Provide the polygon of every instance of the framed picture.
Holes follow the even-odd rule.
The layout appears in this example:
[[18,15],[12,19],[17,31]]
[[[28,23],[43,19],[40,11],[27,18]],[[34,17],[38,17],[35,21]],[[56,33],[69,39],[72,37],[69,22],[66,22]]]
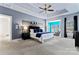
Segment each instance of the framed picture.
[[19,24],[17,24],[15,25],[16,29],[19,29]]

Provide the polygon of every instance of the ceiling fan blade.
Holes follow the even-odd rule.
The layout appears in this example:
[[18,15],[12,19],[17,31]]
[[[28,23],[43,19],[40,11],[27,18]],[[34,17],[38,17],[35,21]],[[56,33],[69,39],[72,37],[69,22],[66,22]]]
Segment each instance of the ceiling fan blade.
[[44,9],[45,8],[39,7],[40,9]]
[[52,6],[50,5],[47,7],[50,8]]
[[53,9],[49,9],[48,11],[55,11]]

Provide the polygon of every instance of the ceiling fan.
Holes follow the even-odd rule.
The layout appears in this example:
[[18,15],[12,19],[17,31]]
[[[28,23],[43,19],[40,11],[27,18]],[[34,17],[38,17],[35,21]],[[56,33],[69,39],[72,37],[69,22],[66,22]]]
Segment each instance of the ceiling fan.
[[51,6],[53,5],[44,4],[44,9],[43,7],[39,7],[42,11],[39,13],[43,12],[47,13],[47,11],[50,11],[48,12],[53,11],[55,10],[49,8],[53,7]]

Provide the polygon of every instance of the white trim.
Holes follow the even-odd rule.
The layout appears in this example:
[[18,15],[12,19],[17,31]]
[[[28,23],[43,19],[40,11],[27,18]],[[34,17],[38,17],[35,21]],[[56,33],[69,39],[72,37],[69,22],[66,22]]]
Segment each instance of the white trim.
[[55,20],[51,21],[48,22],[51,22],[62,21],[60,20]]

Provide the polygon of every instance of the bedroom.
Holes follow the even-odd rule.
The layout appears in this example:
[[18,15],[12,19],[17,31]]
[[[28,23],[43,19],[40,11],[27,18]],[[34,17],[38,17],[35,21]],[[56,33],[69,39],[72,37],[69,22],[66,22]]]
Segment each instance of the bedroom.
[[[30,45],[32,45],[31,47],[33,46],[32,44],[34,43],[34,46],[36,46],[36,45],[42,45],[41,47],[43,48],[44,51],[44,47],[47,48],[47,47],[50,47],[50,48],[52,47],[52,49],[54,48],[52,46],[54,43],[56,44],[57,42],[59,45],[62,46],[61,49],[62,50],[62,47],[65,49],[64,46],[61,45],[64,45],[67,44],[67,42],[65,42],[65,44],[62,41],[63,41],[63,38],[65,40],[66,38],[67,40],[71,40],[71,43],[68,43],[69,45],[67,45],[67,47],[65,46],[66,48],[68,47],[69,48],[70,45],[74,47],[72,49],[74,49],[75,46],[74,45],[75,43],[74,43],[73,38],[72,39],[70,38],[68,39],[67,31],[66,31],[66,26],[67,24],[66,24],[66,20],[71,20],[71,19],[73,20],[76,19],[77,21],[75,21],[77,23],[77,21],[79,22],[78,20],[79,12],[78,11],[79,9],[76,10],[76,8],[78,8],[78,6],[79,4],[75,4],[76,3],[68,4],[68,3],[47,3],[47,4],[41,3],[39,4],[39,3],[36,3],[34,4],[34,3],[30,3],[28,4],[28,3],[11,3],[10,5],[9,3],[2,3],[0,4],[0,13],[1,15],[5,15],[7,17],[7,16],[11,16],[12,18],[11,18],[11,24],[8,24],[12,26],[9,26],[11,28],[8,30],[9,31],[8,33],[10,33],[10,35],[6,34],[5,35],[3,34],[4,36],[1,38],[1,36],[0,37],[1,39],[0,40],[2,39],[2,42],[3,42],[2,44],[4,43],[4,44],[10,45],[10,47],[7,47],[10,48],[11,47],[12,49],[14,49],[15,51],[17,51],[18,48],[23,46],[23,48],[20,48],[20,49],[23,49],[24,48],[24,49],[26,49],[24,48],[25,47],[25,44],[27,46],[30,47]],[[8,51],[8,53],[7,52],[6,50],[7,50],[5,45],[3,45],[4,47],[1,46],[2,47],[1,49],[3,52],[1,52],[1,54],[8,54],[8,53],[13,54],[11,52],[14,52],[11,50],[11,52]],[[70,28],[72,30],[76,31],[79,30],[79,26],[77,26],[78,24],[76,24],[73,26],[74,29]],[[1,25],[0,27],[1,27],[1,29],[0,32],[2,33],[3,32],[4,34],[5,30],[1,30],[5,28],[5,29],[7,30],[8,27],[6,29],[5,26],[8,26],[8,25],[5,25],[3,26]],[[5,43],[5,40],[3,40],[3,37],[4,39],[7,39],[5,38],[7,36],[11,37],[11,38],[9,38],[10,39],[10,42],[7,40],[6,41],[8,41],[8,42]],[[52,53],[51,53],[51,50],[50,49],[48,49],[48,53],[47,54],[53,54],[54,51],[52,51]],[[36,39],[37,41],[40,41],[41,43],[38,43],[35,41],[33,39]],[[47,44],[47,45],[50,45],[46,47],[46,45],[44,47],[42,47],[43,46],[43,44]],[[35,54],[43,54],[42,51],[41,51],[41,53],[37,53],[35,52]],[[19,54],[22,53],[22,52],[19,51],[19,52],[17,52],[17,54]],[[23,53],[25,53],[25,54],[30,54],[30,52],[26,53],[26,52],[23,52]],[[13,47],[16,47],[16,48],[13,48],[11,47],[11,45],[13,45]],[[60,49],[60,48],[57,47],[55,46],[55,48],[57,48]],[[59,54],[62,54],[62,52],[60,52]],[[32,39],[32,40],[29,41],[29,39]],[[59,44],[59,42],[62,42],[62,43]],[[77,7],[74,9],[75,6]],[[10,33],[10,30],[11,30],[11,33]],[[44,55],[46,52],[44,52]],[[71,10],[71,8],[73,9]],[[75,16],[77,17],[75,18]],[[4,51],[6,51],[5,53]],[[14,54],[16,54],[16,52]],[[3,16],[0,16],[3,17]],[[33,40],[33,43],[32,43]],[[70,41],[67,41],[70,42]],[[65,6],[65,5],[67,5]],[[72,7],[72,6],[74,6]],[[54,9],[52,10],[52,9]],[[45,41],[45,40],[47,40]],[[56,40],[54,41],[54,40]],[[9,42],[9,44],[8,43]],[[24,42],[26,42],[24,43]],[[29,42],[31,42],[29,43]],[[48,43],[48,42],[50,42]],[[71,54],[71,52],[70,53]],[[75,52],[73,54],[75,53]],[[49,10],[49,11],[48,11]],[[3,19],[2,19],[3,20]],[[4,22],[4,21],[3,22]],[[1,24],[1,23],[0,23]],[[69,25],[68,25],[69,26]],[[72,25],[71,25],[72,26]],[[1,27],[2,26],[2,27]],[[72,31],[73,32],[73,31]],[[73,34],[73,33],[72,33]],[[1,34],[2,35],[2,34]],[[73,37],[73,36],[72,36]],[[12,39],[11,39],[12,38]],[[35,42],[36,42],[36,43]],[[15,44],[14,44],[15,43]],[[42,43],[42,44],[41,44]],[[11,45],[10,44],[11,44]],[[15,45],[16,44],[16,45]],[[24,46],[23,45],[24,45]],[[58,45],[57,45],[58,46]],[[18,48],[17,47],[18,47]],[[3,48],[3,49],[2,49]],[[5,49],[4,49],[5,48]],[[17,49],[16,49],[17,48]],[[40,49],[41,50],[41,49]],[[23,50],[22,50],[23,51]],[[35,51],[35,50],[34,50]],[[46,51],[46,50],[45,50]],[[59,50],[58,50],[59,51]],[[39,52],[39,51],[38,51]],[[56,52],[56,51],[55,51]],[[20,52],[20,53],[19,53]],[[66,53],[65,53],[66,54]],[[68,53],[67,54],[68,54]],[[77,54],[78,54],[78,53]]]

